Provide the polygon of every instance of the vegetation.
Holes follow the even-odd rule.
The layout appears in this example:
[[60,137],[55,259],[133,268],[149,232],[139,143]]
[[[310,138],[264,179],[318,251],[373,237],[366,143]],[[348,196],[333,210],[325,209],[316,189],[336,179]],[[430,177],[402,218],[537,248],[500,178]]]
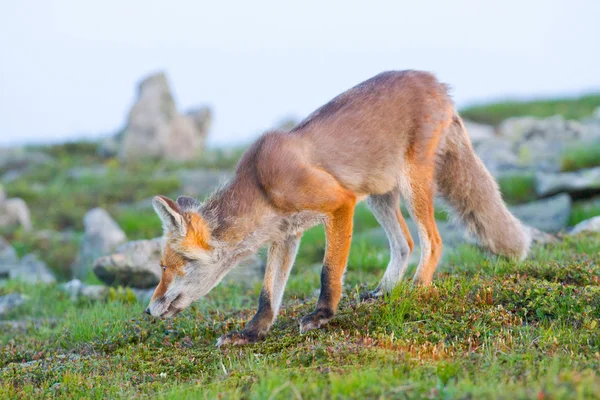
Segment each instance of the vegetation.
[[504,199],[508,204],[517,204],[531,201],[536,199],[535,188],[535,177],[531,174],[509,174],[498,177],[498,183]]
[[239,348],[216,349],[214,343],[220,334],[241,328],[253,313],[260,286],[249,288],[234,285],[217,287],[208,297],[171,321],[154,321],[142,313],[144,306],[125,294],[113,296],[107,303],[71,302],[68,295],[54,286],[28,286],[14,281],[0,288],[0,295],[17,291],[29,295],[29,300],[7,318],[28,318],[24,327],[0,323],[0,397],[127,398],[146,395],[167,398],[422,398],[588,398],[600,396],[598,320],[600,316],[600,235],[582,235],[546,248],[535,247],[532,260],[517,264],[486,255],[472,246],[465,246],[452,253],[429,289],[400,285],[390,297],[379,301],[359,302],[358,294],[379,279],[388,257],[367,254],[386,251],[354,244],[346,281],[345,295],[338,314],[326,328],[299,336],[297,320],[314,307],[319,268],[299,261],[290,279],[281,315],[267,339],[257,344]]
[[477,122],[495,125],[510,117],[531,116],[543,118],[555,115],[561,115],[567,119],[580,119],[591,116],[595,109],[600,107],[600,94],[589,94],[580,97],[568,98],[561,98],[545,100],[519,101],[510,100],[466,107],[461,110],[461,115],[466,119]]
[[561,156],[561,171],[575,171],[581,169],[600,166],[600,142],[588,143],[583,142],[566,148]]
[[594,200],[590,201],[583,201],[574,203],[571,212],[569,221],[569,225],[573,226],[585,220],[592,218],[596,216],[600,216],[600,197]]

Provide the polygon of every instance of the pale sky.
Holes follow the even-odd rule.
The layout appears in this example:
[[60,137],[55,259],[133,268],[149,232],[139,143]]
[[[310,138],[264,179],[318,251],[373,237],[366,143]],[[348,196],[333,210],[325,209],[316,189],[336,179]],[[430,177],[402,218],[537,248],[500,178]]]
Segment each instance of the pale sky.
[[459,105],[489,99],[512,97],[523,98],[600,91],[600,1],[509,0],[492,2],[478,0],[418,1],[195,1],[104,0],[100,1],[0,0],[0,145],[103,136],[121,129],[133,100],[138,80],[151,71],[166,70],[180,111],[206,103],[213,108],[215,118],[209,143],[220,145],[246,142],[288,116],[302,117],[346,89],[379,72],[392,69],[425,69],[436,73],[440,79],[454,87],[453,96]]

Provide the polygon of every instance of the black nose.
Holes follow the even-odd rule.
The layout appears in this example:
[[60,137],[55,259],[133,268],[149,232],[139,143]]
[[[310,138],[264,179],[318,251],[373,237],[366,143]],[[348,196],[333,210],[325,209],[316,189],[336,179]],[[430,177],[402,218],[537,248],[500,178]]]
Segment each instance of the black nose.
[[145,309],[145,313],[149,315],[151,315],[151,313],[149,309],[149,307]]

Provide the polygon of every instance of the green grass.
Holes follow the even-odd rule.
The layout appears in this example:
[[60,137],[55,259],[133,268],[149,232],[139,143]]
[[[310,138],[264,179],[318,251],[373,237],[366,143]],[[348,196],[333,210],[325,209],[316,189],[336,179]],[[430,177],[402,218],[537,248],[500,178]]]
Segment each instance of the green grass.
[[[374,302],[359,302],[358,293],[377,284],[388,258],[384,250],[354,242],[340,311],[326,328],[299,335],[296,321],[314,307],[319,269],[299,260],[290,279],[279,319],[264,342],[240,348],[216,349],[214,343],[222,333],[241,328],[254,312],[260,287],[217,286],[208,296],[171,321],[153,321],[142,313],[144,306],[120,295],[107,302],[80,302],[75,304],[55,286],[30,286],[14,282],[0,288],[0,293],[21,292],[31,297],[27,303],[6,318],[29,318],[31,323],[19,332],[0,324],[0,398],[126,398],[148,396],[170,399],[203,398],[341,398],[600,398],[600,335],[600,234],[567,237],[562,243],[533,249],[532,259],[517,264],[484,254],[475,247],[466,245],[454,251],[440,268],[432,288],[416,288],[404,283],[389,298]],[[314,237],[301,245],[315,246]]]
[[592,201],[582,202],[578,202],[574,203],[572,207],[571,212],[569,219],[569,226],[573,226],[585,220],[592,218],[596,216],[600,216],[600,197]]
[[531,116],[543,118],[555,115],[561,115],[567,119],[579,119],[591,116],[595,109],[600,106],[600,94],[590,94],[579,97],[550,99],[546,100],[518,101],[511,100],[471,106],[461,109],[461,115],[466,119],[477,122],[495,125],[510,117]]
[[530,201],[535,200],[536,196],[535,191],[535,177],[531,174],[522,175],[518,174],[507,174],[498,177],[498,183],[504,200],[509,204],[518,204]]
[[562,171],[575,171],[580,169],[589,168],[600,166],[600,142],[595,142],[593,143],[581,143],[567,147],[561,155],[560,163]]

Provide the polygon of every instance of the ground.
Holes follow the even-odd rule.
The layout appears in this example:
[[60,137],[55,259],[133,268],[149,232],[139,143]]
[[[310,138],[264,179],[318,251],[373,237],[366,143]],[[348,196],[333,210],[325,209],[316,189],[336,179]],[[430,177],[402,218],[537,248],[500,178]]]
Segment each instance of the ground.
[[260,285],[250,288],[234,285],[217,287],[208,297],[170,321],[156,321],[142,313],[145,304],[137,303],[127,291],[115,291],[109,302],[75,304],[55,286],[29,286],[14,282],[0,288],[0,295],[15,291],[28,294],[30,300],[8,319],[28,319],[26,326],[0,326],[0,397],[125,398],[150,395],[165,398],[479,398],[600,398],[600,235],[580,235],[551,246],[534,248],[531,260],[518,264],[484,254],[474,247],[466,245],[456,250],[438,270],[433,287],[415,288],[408,283],[397,288],[391,296],[380,301],[359,302],[360,291],[375,286],[389,258],[384,248],[354,242],[339,313],[326,328],[299,335],[298,319],[314,307],[320,266],[308,263],[321,244],[322,234],[318,228],[309,232],[287,289],[281,314],[266,340],[249,346],[218,349],[214,345],[221,334],[242,328],[255,311]]

